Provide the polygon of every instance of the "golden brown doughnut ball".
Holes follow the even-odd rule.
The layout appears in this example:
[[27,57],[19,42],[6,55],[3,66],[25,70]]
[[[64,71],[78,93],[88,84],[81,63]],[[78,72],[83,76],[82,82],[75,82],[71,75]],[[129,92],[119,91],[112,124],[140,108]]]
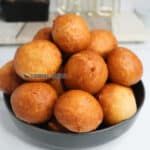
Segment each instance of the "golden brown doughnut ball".
[[45,40],[52,41],[52,37],[51,32],[52,32],[52,28],[48,27],[47,27],[40,29],[36,34],[33,39],[34,40]]
[[104,113],[104,121],[109,125],[111,125],[119,123],[122,121],[127,119],[131,117],[135,114],[137,109],[136,104],[136,102],[132,89],[129,88],[124,86],[119,85],[112,83],[105,85],[101,92],[100,91],[99,97],[99,101],[103,109]]
[[57,72],[62,62],[61,54],[58,48],[52,43],[48,41],[44,40],[39,40],[37,41],[33,41],[22,46],[18,49],[15,56],[14,65],[16,71],[19,76],[25,80],[32,81],[44,81],[50,78],[51,78],[51,76]]
[[73,53],[78,52],[82,50],[86,49],[90,42],[90,32],[88,28],[88,26],[84,19],[80,16],[74,15],[76,14],[66,14],[61,16],[60,16],[55,19],[53,24],[52,31],[52,36],[56,44],[64,51],[69,53]]
[[95,130],[102,122],[103,118],[103,114],[102,109],[99,103],[93,96],[88,93],[84,91],[78,90],[72,90],[65,93],[61,96],[58,99],[56,103],[54,113],[56,118],[58,122],[70,131],[78,133],[85,132],[89,132]]
[[52,131],[59,132],[67,132],[67,129],[62,126],[62,125],[58,123],[58,122],[55,118],[51,120],[48,122],[48,129]]
[[18,119],[19,119],[30,124],[38,124],[43,123],[51,118],[53,112],[53,108],[57,97],[56,91],[49,85],[45,83],[40,83],[26,83],[17,88],[13,93],[11,97],[11,103],[13,111]]
[[91,41],[87,49],[87,50],[91,50],[96,51],[102,56],[106,57],[107,54],[111,51],[117,47],[117,41],[115,37],[112,32],[105,30],[97,30],[99,29],[91,31]]
[[82,51],[72,56],[67,63],[65,67],[64,72],[66,75],[66,79],[64,79],[64,82],[67,87],[71,89],[81,89],[93,94],[97,93],[104,85],[108,77],[108,72],[107,67],[103,59],[97,52],[91,51]]
[[138,57],[130,50],[126,48],[121,48],[121,47],[116,49],[109,54],[107,59],[107,63],[109,71],[109,76],[111,80],[112,81],[126,86],[130,86],[137,83],[141,78],[143,73],[143,68],[142,63]]
[[19,78],[15,72],[13,64],[13,61],[9,61],[9,62],[5,64],[5,65],[0,68],[0,90],[1,90],[6,93],[9,94],[11,94],[15,89],[17,87],[23,82],[22,79]]

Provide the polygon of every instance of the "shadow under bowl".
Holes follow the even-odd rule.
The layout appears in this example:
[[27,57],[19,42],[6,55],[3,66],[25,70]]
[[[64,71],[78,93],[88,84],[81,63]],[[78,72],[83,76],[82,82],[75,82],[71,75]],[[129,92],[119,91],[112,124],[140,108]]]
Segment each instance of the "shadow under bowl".
[[73,133],[59,133],[51,131],[45,130],[47,129],[41,128],[44,126],[36,126],[25,123],[16,118],[11,108],[10,101],[10,96],[4,94],[4,100],[7,108],[12,119],[15,123],[17,127],[18,127],[29,137],[35,141],[36,141],[47,147],[55,149],[66,150],[88,148],[104,144],[120,136],[128,130],[132,125],[135,121],[142,107],[144,102],[145,92],[143,84],[141,80],[140,82],[133,86],[132,87],[136,99],[137,107],[137,111],[135,115],[128,119],[118,124],[112,126],[106,127],[108,126],[103,125],[95,131],[88,133],[77,134]]

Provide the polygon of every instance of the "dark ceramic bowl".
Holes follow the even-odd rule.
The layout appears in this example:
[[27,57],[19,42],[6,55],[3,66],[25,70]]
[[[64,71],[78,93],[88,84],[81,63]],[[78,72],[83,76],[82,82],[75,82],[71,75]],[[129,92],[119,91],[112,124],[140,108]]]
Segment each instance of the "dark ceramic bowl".
[[56,149],[64,150],[69,149],[67,150],[74,149],[79,149],[92,147],[100,145],[110,141],[118,137],[127,131],[132,125],[137,117],[142,106],[144,101],[144,97],[145,93],[143,84],[141,81],[132,87],[136,98],[136,101],[138,109],[136,114],[132,117],[131,118],[120,123],[112,126],[106,127],[108,126],[102,125],[98,130],[88,133],[77,134],[71,133],[58,133],[50,131],[43,129],[43,126],[35,126],[27,124],[17,119],[13,113],[10,104],[10,98],[9,96],[4,94],[5,103],[11,117],[18,127],[27,135],[38,142],[43,144],[49,147]]

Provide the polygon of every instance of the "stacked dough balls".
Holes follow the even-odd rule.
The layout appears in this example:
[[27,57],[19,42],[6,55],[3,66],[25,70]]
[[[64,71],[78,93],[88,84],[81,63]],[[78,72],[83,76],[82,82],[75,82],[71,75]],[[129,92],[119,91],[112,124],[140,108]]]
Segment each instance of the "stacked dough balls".
[[48,27],[40,30],[35,36],[31,42],[25,44],[18,48],[13,61],[9,62],[0,69],[0,89],[4,92],[11,95],[11,103],[13,111],[17,118],[29,124],[40,124],[47,123],[48,129],[59,132],[76,132],[74,133],[89,132],[95,130],[103,123],[109,125],[116,124],[133,116],[136,112],[136,101],[132,89],[129,87],[140,81],[143,70],[141,61],[139,59],[132,51],[125,48],[118,47],[117,41],[114,35],[109,31],[98,29],[90,31],[86,22],[82,17],[72,14],[68,14],[57,17],[54,21],[52,28]]

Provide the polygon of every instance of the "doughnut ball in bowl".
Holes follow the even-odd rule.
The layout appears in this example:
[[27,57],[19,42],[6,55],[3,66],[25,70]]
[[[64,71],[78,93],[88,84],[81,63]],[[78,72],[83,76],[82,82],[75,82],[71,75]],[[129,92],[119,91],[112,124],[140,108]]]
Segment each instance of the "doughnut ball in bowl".
[[139,82],[142,76],[143,72],[143,68],[142,63],[138,57],[130,50],[126,48],[119,47],[111,52],[110,53],[107,58],[107,63],[109,71],[109,76],[110,80],[114,82],[122,85],[129,86],[133,85]]
[[30,81],[44,81],[51,78],[51,76],[57,72],[62,62],[61,54],[58,48],[52,43],[48,41],[44,40],[36,40],[38,41],[33,41],[22,46],[18,49],[15,55],[14,64],[15,69],[18,75],[25,80]]
[[57,97],[56,91],[49,85],[45,83],[40,83],[26,83],[17,88],[16,89],[11,96],[11,103],[12,109],[18,119],[19,119],[30,124],[38,124],[43,123],[51,118],[53,112],[53,108]]
[[45,40],[52,41],[52,34],[51,36],[52,29],[50,27],[46,27],[41,29],[36,33],[36,34],[33,39],[34,40]]
[[76,54],[75,54],[70,58],[65,67],[64,72],[66,76],[66,77],[64,80],[65,85],[69,88],[72,89],[79,89],[84,90],[90,93],[94,94],[98,92],[104,85],[108,77],[108,72],[107,67],[103,59],[97,52],[91,51],[83,51]]
[[22,82],[23,84],[23,80],[16,74],[13,64],[13,61],[10,61],[8,62],[3,66],[0,68],[0,90],[1,90],[6,93],[9,94],[11,94]]
[[106,57],[108,53],[117,47],[117,41],[115,37],[111,31],[96,29],[92,31],[91,32],[91,41],[87,49],[87,50],[91,50],[96,51],[102,56]]
[[104,120],[108,125],[112,125],[115,124],[120,123],[120,122],[130,118],[131,117],[136,113],[137,109],[136,102],[133,92],[131,88],[127,87],[112,83],[108,83],[110,84],[106,84],[101,91],[98,97],[99,97],[99,101],[103,109],[104,115]]
[[88,93],[84,91],[78,90],[72,90],[65,93],[61,96],[58,99],[55,106],[55,111],[54,109],[55,116],[59,123],[64,126],[64,127],[70,131],[77,133],[87,132],[95,130],[102,122],[103,118],[103,114],[102,109],[99,103],[93,96]]
[[69,53],[73,53],[78,52],[87,48],[90,42],[90,32],[88,28],[88,26],[84,19],[80,16],[78,16],[74,14],[64,14],[66,15],[59,16],[55,19],[53,24],[52,31],[52,36],[56,44],[64,51]]

